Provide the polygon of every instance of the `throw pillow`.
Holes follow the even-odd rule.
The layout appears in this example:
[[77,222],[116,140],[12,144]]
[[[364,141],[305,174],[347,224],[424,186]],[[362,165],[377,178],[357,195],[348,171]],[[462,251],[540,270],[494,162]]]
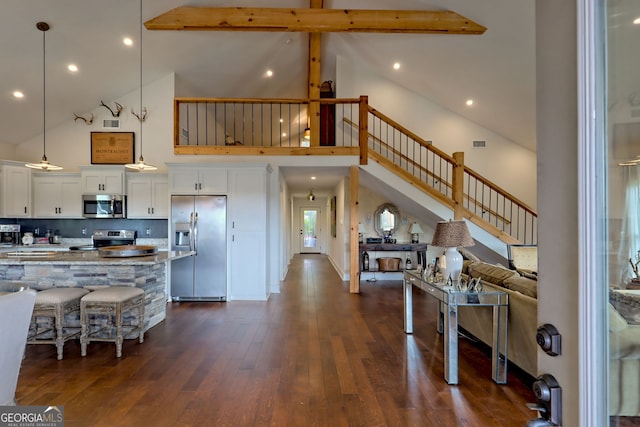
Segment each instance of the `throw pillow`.
[[474,263],[469,266],[469,273],[472,278],[479,278],[486,282],[487,282],[502,286],[504,281],[508,278],[515,276],[519,276],[517,272],[506,268],[485,263]]
[[517,276],[513,276],[505,280],[503,286],[508,289],[524,294],[533,298],[537,298],[537,281],[524,277]]

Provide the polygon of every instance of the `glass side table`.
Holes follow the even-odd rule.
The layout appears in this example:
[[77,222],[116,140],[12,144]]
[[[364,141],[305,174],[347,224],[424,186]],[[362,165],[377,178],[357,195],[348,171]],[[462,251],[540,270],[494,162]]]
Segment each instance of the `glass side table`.
[[448,384],[458,384],[458,306],[479,307],[488,306],[493,307],[492,346],[492,379],[499,384],[507,384],[507,331],[508,309],[508,293],[499,291],[463,292],[442,283],[436,283],[426,280],[416,271],[405,270],[403,283],[404,305],[404,331],[408,334],[413,333],[413,317],[412,288],[417,287],[440,301],[440,307],[438,321],[438,332],[444,333],[444,375]]

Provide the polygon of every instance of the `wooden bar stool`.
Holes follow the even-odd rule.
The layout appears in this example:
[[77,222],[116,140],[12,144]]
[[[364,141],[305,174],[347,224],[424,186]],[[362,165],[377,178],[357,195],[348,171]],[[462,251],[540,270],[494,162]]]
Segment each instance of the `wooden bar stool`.
[[[82,288],[53,288],[37,292],[32,318],[32,323],[35,323],[27,341],[28,344],[55,344],[57,348],[57,360],[63,360],[63,347],[65,342],[80,335],[80,326],[75,325],[71,325],[65,322],[65,316],[74,313],[79,313],[80,303],[80,299],[90,291]],[[42,330],[39,321],[43,318],[48,318]]]
[[[80,301],[80,312],[81,332],[80,339],[82,356],[86,356],[87,344],[92,341],[115,342],[116,346],[116,356],[121,357],[124,337],[135,336],[136,332],[141,344],[144,339],[144,313],[145,297],[144,292],[141,288],[119,286],[121,287],[112,287],[96,290],[82,297]],[[124,314],[130,312],[132,316],[134,311],[136,312],[130,323],[124,323]],[[123,334],[125,328],[129,330]]]

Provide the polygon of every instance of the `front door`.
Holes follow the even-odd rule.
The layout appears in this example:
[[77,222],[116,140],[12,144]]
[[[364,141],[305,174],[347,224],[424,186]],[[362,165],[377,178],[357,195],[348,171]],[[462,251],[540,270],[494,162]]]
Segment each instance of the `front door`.
[[302,208],[301,212],[302,226],[300,230],[301,242],[301,253],[321,253],[320,238],[320,234],[321,228],[319,223],[320,217],[320,210],[316,208]]

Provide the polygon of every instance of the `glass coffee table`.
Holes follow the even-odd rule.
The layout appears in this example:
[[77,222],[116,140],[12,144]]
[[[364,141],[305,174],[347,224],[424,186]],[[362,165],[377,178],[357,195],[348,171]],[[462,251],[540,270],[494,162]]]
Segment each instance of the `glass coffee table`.
[[403,283],[404,305],[404,331],[408,334],[413,333],[413,310],[412,295],[413,287],[419,288],[440,301],[440,308],[438,316],[438,332],[444,333],[444,376],[448,384],[458,384],[458,307],[493,307],[492,350],[492,379],[499,384],[505,384],[507,380],[507,331],[508,309],[508,296],[507,292],[497,291],[463,292],[443,283],[432,282],[423,278],[421,274],[413,270],[405,270]]

